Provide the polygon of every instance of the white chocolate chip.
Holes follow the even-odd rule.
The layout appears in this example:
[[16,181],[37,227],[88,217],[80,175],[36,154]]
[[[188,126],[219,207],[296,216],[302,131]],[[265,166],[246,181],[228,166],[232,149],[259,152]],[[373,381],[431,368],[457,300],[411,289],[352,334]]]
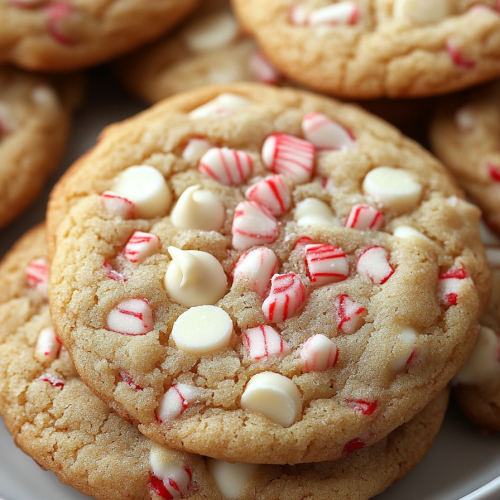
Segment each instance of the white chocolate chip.
[[476,121],[475,119],[474,112],[471,106],[465,105],[456,110],[455,115],[455,122],[459,130],[463,132],[468,132],[474,129]]
[[198,162],[203,155],[214,146],[207,140],[199,138],[193,138],[189,140],[189,141],[182,154],[183,158],[188,161],[194,161]]
[[227,313],[218,307],[210,305],[202,305],[204,306],[193,307],[180,315],[173,325],[172,334],[172,338],[178,348],[186,352],[199,355],[203,355],[229,346],[233,332],[233,324],[231,319]]
[[229,93],[222,93],[214,99],[199,107],[193,110],[189,114],[190,119],[197,119],[201,118],[227,116],[233,112],[247,106],[251,103],[248,99],[238,95]]
[[57,95],[54,90],[50,87],[45,85],[38,85],[32,92],[32,101],[36,104],[43,107],[50,108],[57,108],[59,105],[59,100]]
[[481,327],[476,344],[469,358],[456,375],[454,379],[455,383],[468,384],[479,384],[483,382],[500,378],[500,363],[499,358],[500,342],[498,337],[492,329],[485,327]]
[[438,22],[450,15],[451,11],[449,0],[396,0],[394,5],[393,14],[396,19],[408,20],[409,21],[416,24],[425,24]]
[[339,222],[335,217],[331,208],[324,202],[316,198],[307,198],[297,204],[294,214],[294,218],[299,226],[316,226],[327,225],[340,226]]
[[173,260],[168,265],[164,280],[164,286],[170,298],[176,302],[186,307],[215,304],[219,300],[227,293],[227,278],[221,265],[217,259],[210,254],[205,252],[192,250],[186,251],[171,246],[167,249]]
[[264,372],[253,376],[248,383],[241,398],[241,408],[248,411],[259,412],[263,414],[276,423],[284,427],[289,427],[299,420],[302,413],[302,397],[297,387],[293,381],[282,375],[271,372]]
[[259,464],[235,463],[231,463],[207,457],[206,461],[207,471],[211,474],[224,497],[229,500],[234,500],[238,499],[245,485],[256,473],[259,467]]
[[369,172],[366,176],[363,182],[363,189],[366,195],[390,209],[394,210],[400,214],[411,211],[416,208],[421,198],[422,192],[422,188],[421,184],[414,180],[413,176],[406,171],[389,167],[378,167]]
[[199,52],[205,52],[214,50],[228,45],[238,37],[239,28],[236,20],[230,12],[222,11],[201,18],[189,24],[187,28],[183,30],[182,37],[187,45],[192,51]]
[[171,192],[162,174],[156,169],[150,166],[145,165],[129,167],[118,175],[114,180],[112,191],[130,200],[135,205],[135,216],[141,218],[150,218],[165,215],[170,207],[172,200]]
[[172,222],[175,227],[186,229],[197,229],[207,231],[218,231],[222,228],[225,218],[225,207],[216,195],[212,191],[206,190],[202,190],[200,185],[196,185],[188,188],[183,192],[173,209],[170,216]]
[[431,241],[426,236],[412,227],[410,226],[402,225],[395,228],[393,233],[395,237],[406,239],[413,238],[419,238],[427,241]]

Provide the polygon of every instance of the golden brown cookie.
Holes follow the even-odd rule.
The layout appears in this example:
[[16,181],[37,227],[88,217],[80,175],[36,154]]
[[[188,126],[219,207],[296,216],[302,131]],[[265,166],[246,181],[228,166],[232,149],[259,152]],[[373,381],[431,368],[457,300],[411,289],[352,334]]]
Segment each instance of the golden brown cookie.
[[[79,379],[67,352],[60,344],[51,326],[44,288],[45,232],[41,226],[27,233],[0,264],[0,315],[3,327],[0,333],[0,412],[17,445],[46,469],[55,472],[60,480],[99,500],[191,498],[195,500],[221,500],[228,497],[238,500],[302,499],[305,495],[314,500],[328,499],[333,488],[341,500],[351,499],[353,480],[359,500],[372,497],[409,472],[425,455],[440,427],[447,405],[448,396],[445,390],[417,416],[375,446],[357,451],[337,462],[297,466],[270,466],[226,463],[170,450],[153,443],[129,424],[110,411]],[[359,481],[360,472],[371,479]]]
[[240,22],[257,40],[269,59],[289,78],[315,90],[342,97],[358,98],[427,96],[446,93],[482,82],[500,75],[500,14],[496,0],[485,0],[479,4],[474,0],[367,0],[345,1],[319,0],[233,0],[233,5]]
[[450,169],[466,192],[483,211],[486,223],[500,235],[500,82],[496,81],[489,84],[445,100],[438,108],[431,125],[430,138],[433,151]]
[[296,463],[337,459],[353,445],[371,445],[417,413],[444,387],[465,360],[475,340],[477,315],[488,291],[488,269],[477,229],[478,209],[467,203],[443,167],[429,154],[388,125],[357,108],[299,91],[251,84],[205,88],[174,97],[129,120],[108,129],[97,146],[68,173],[53,194],[49,211],[50,240],[57,236],[50,291],[53,321],[85,382],[114,409],[138,423],[141,431],[161,443],[221,459],[262,463]]
[[31,204],[40,192],[47,178],[55,169],[63,153],[69,133],[72,111],[80,99],[81,87],[77,79],[70,77],[52,78],[41,75],[30,74],[10,67],[0,67],[0,226],[4,226]]
[[122,54],[154,39],[175,25],[195,7],[199,0],[150,0],[146,2],[139,0],[82,0],[60,1],[36,0],[3,0],[0,5],[0,62],[8,62],[27,69],[45,71],[67,71],[95,65]]

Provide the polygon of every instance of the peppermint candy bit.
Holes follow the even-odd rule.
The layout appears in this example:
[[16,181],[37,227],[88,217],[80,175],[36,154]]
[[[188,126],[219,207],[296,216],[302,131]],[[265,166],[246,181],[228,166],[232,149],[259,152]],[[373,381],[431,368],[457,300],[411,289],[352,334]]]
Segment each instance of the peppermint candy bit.
[[101,194],[101,200],[103,204],[104,208],[109,215],[120,217],[124,219],[129,219],[133,217],[134,213],[135,207],[134,203],[130,200],[111,191],[106,191]]
[[338,357],[338,348],[334,341],[321,334],[317,334],[309,338],[302,347],[300,356],[304,363],[303,371],[307,373],[313,371],[324,371],[336,365]]
[[245,330],[242,335],[243,339],[243,345],[247,354],[252,360],[257,361],[267,359],[271,357],[280,357],[288,355],[291,351],[289,346],[287,343],[275,329],[267,325],[262,325],[257,327]]
[[211,118],[215,118],[229,115],[233,112],[248,106],[250,102],[248,99],[236,94],[226,93],[222,93],[214,99],[199,107],[193,110],[189,114],[190,119]]
[[40,331],[35,349],[35,358],[42,362],[46,360],[51,361],[57,359],[62,344],[58,337],[55,334],[55,330],[51,327],[46,327]]
[[251,201],[247,202],[242,202],[236,207],[232,226],[232,243],[234,248],[238,250],[244,250],[256,245],[270,244],[277,240],[279,234],[278,223],[272,214],[266,208],[255,202]]
[[448,40],[445,45],[445,49],[452,61],[456,66],[461,67],[465,69],[472,69],[476,66],[476,62],[466,57],[457,47],[452,41]]
[[135,382],[131,376],[125,371],[123,370],[119,370],[119,375],[123,382],[124,382],[130,386],[133,390],[142,390],[143,388]]
[[360,18],[360,8],[355,2],[349,1],[345,1],[314,10],[309,15],[308,19],[311,26],[327,25],[332,26],[337,26],[341,25],[346,26],[357,24]]
[[180,417],[191,404],[195,403],[199,395],[199,389],[190,385],[179,383],[174,383],[165,393],[160,400],[156,413],[157,418],[161,422],[169,422]]
[[371,401],[359,399],[346,399],[346,404],[350,407],[356,412],[363,415],[367,416],[373,414],[377,408],[377,401]]
[[345,254],[340,248],[333,245],[325,244],[313,244],[311,245],[306,245],[305,249],[307,272],[312,283],[320,286],[345,280],[349,275],[349,265]]
[[126,259],[133,263],[140,264],[147,258],[159,252],[159,237],[156,235],[139,231],[135,231],[126,244],[123,252]]
[[461,268],[453,268],[445,272],[440,274],[438,280],[438,295],[441,302],[447,305],[454,306],[458,304],[460,293],[460,288],[462,287],[463,281],[469,277],[465,269]]
[[366,447],[367,443],[363,440],[359,438],[356,438],[346,443],[343,449],[343,455],[346,455],[355,451]]
[[335,305],[335,315],[337,324],[337,328],[345,334],[350,335],[356,332],[364,325],[367,312],[366,308],[357,302],[353,300],[346,294],[342,294],[336,297],[334,305]]
[[36,380],[49,383],[52,386],[56,388],[63,388],[65,385],[65,381],[50,374],[44,374],[37,378]]
[[49,271],[47,263],[45,258],[38,258],[31,261],[26,270],[27,276],[28,286],[37,290],[42,294],[44,298],[48,298],[48,289]]
[[253,165],[253,159],[245,152],[224,147],[222,148],[210,148],[202,157],[198,169],[202,176],[213,179],[224,185],[233,186],[241,185],[249,176],[252,171]]
[[281,322],[293,316],[302,309],[306,302],[307,298],[307,294],[306,289],[299,276],[294,273],[279,275],[274,275],[271,281],[271,290],[269,295],[263,303],[262,310],[267,321],[275,323]]
[[382,213],[373,207],[366,205],[354,205],[345,223],[345,227],[360,230],[378,230],[382,225],[384,221],[384,217]]
[[266,177],[247,189],[246,196],[250,201],[255,201],[269,210],[273,215],[278,216],[282,215],[290,209],[291,205],[291,193],[282,175],[274,175]]
[[78,10],[75,7],[69,3],[63,2],[50,2],[46,9],[47,23],[47,29],[54,40],[62,45],[71,45],[75,42],[68,34],[64,25],[68,18]]
[[394,270],[389,261],[389,256],[386,250],[379,246],[372,246],[363,251],[358,258],[357,265],[357,269],[358,273],[367,277],[375,284],[381,285],[387,282],[390,277],[394,274]]
[[500,182],[500,167],[494,165],[490,163],[487,166],[487,168],[490,178],[494,180],[496,182]]
[[260,82],[272,85],[277,85],[282,79],[282,75],[272,64],[264,54],[261,50],[257,50],[251,55],[249,63],[250,69],[255,76]]
[[121,302],[113,309],[108,313],[107,320],[107,329],[114,332],[126,335],[134,336],[139,335],[144,335],[153,330],[154,324],[152,311],[146,299],[126,299]]
[[305,116],[302,122],[302,129],[306,140],[313,144],[317,150],[338,150],[347,151],[356,149],[357,145],[355,136],[346,128],[333,121],[328,117],[322,114],[313,112]]
[[118,272],[113,269],[111,264],[109,262],[105,262],[103,265],[103,270],[107,278],[111,279],[115,281],[124,283],[129,279],[125,277],[125,276]]

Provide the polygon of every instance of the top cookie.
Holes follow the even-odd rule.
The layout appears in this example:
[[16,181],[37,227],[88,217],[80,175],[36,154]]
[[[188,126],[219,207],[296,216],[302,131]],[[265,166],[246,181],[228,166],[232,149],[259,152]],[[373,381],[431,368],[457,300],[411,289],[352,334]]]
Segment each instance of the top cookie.
[[468,194],[483,211],[485,219],[489,226],[500,234],[500,80],[458,96],[453,96],[440,105],[432,122],[430,137],[432,147],[437,156],[448,166]]
[[145,2],[141,0],[78,0],[64,1],[32,0],[6,0],[0,4],[0,62],[10,62],[27,69],[47,71],[66,71],[95,65],[131,50],[155,38],[177,23],[195,7],[199,0],[157,0]]
[[500,75],[500,14],[496,0],[485,0],[479,4],[474,0],[368,0],[346,1],[302,0],[232,0],[240,21],[255,37],[271,61],[288,77],[313,89],[334,95],[356,98],[426,96],[445,93],[473,85]]
[[139,423],[140,430],[153,439],[176,447],[223,459],[267,463],[295,463],[339,458],[350,447],[372,444],[418,412],[449,381],[467,356],[475,340],[477,315],[488,290],[487,266],[477,230],[478,210],[466,202],[444,169],[426,152],[385,123],[356,108],[296,90],[281,90],[254,83],[201,89],[172,98],[123,123],[109,128],[95,149],[76,164],[54,191],[49,210],[51,239],[57,234],[50,293],[54,325],[68,348],[84,381],[119,412]]

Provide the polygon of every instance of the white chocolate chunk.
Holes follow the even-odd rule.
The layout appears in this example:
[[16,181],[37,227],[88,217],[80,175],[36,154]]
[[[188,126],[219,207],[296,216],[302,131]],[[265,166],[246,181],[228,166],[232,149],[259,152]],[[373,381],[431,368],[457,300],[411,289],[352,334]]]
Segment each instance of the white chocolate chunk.
[[107,326],[108,330],[118,333],[131,336],[140,335],[144,335],[153,330],[154,324],[152,311],[146,299],[127,299],[122,301],[108,313],[107,320]]
[[355,2],[349,1],[344,1],[312,11],[309,16],[309,23],[311,26],[326,25],[334,26],[339,25],[352,25],[356,24],[359,18],[359,7]]
[[221,93],[219,96],[203,105],[193,110],[189,114],[190,119],[197,119],[201,118],[227,116],[233,112],[247,106],[251,103],[248,99],[238,95],[229,93]]
[[459,371],[455,377],[454,382],[462,384],[478,384],[500,378],[500,362],[499,358],[500,346],[499,338],[492,329],[485,327],[481,327],[476,344],[469,358]]
[[209,150],[213,148],[213,144],[212,144],[207,140],[199,138],[191,138],[182,153],[183,158],[188,161],[198,162],[203,155]]
[[189,492],[193,489],[192,473],[188,467],[179,462],[179,454],[157,444],[153,443],[150,452],[150,464],[154,475],[158,478],[162,480],[165,487],[172,499],[178,500],[189,497]]
[[201,18],[189,24],[182,32],[182,38],[191,50],[197,52],[205,52],[214,50],[225,46],[236,40],[239,30],[237,22],[233,15],[230,12],[222,11]]
[[211,305],[202,305],[204,306],[193,307],[181,314],[174,324],[172,330],[172,338],[178,348],[186,352],[199,355],[203,355],[229,346],[233,332],[233,324],[231,319],[227,313],[218,307]]
[[201,186],[197,185],[188,188],[183,192],[173,209],[170,216],[172,222],[175,227],[186,229],[197,229],[207,231],[218,231],[222,228],[225,218],[225,207],[216,195],[211,191],[201,189]]
[[156,414],[160,422],[169,422],[180,417],[189,406],[197,400],[200,394],[200,389],[190,385],[179,383],[174,383],[165,393],[160,400],[159,404],[156,411]]
[[289,345],[277,331],[268,325],[261,325],[257,327],[245,330],[242,335],[243,341],[243,345],[248,355],[252,360],[256,361],[273,357],[279,357],[288,355],[291,351]]
[[396,211],[400,214],[410,211],[416,208],[421,198],[422,192],[422,188],[421,184],[415,181],[411,174],[403,170],[387,167],[378,167],[369,172],[366,176],[363,182],[363,189],[365,194],[386,207]]
[[426,236],[412,227],[410,226],[402,225],[395,228],[393,233],[395,237],[406,239],[413,238],[418,238],[423,239],[427,241],[430,241]]
[[113,186],[112,190],[119,195],[124,197],[131,201],[135,206],[135,216],[139,218],[150,218],[165,215],[170,207],[172,200],[172,196],[169,188],[162,174],[156,169],[147,165],[129,167],[118,175],[114,180]]
[[414,328],[408,327],[402,330],[397,339],[397,343],[394,349],[395,353],[395,357],[390,365],[390,369],[395,372],[399,372],[406,368],[408,362],[414,351],[416,341],[418,332]]
[[53,327],[46,327],[40,331],[35,349],[35,353],[34,355],[36,359],[42,362],[46,360],[52,361],[57,358],[61,347],[61,342],[55,334]]
[[476,121],[472,107],[467,105],[464,105],[456,110],[455,115],[455,122],[459,130],[463,132],[469,132],[475,128]]
[[221,265],[217,259],[210,254],[205,252],[192,250],[186,251],[171,246],[167,249],[173,259],[168,265],[164,280],[164,286],[170,298],[176,302],[186,307],[190,307],[215,304],[219,300],[227,293],[227,278]]
[[275,254],[271,249],[264,247],[259,247],[241,256],[235,265],[233,272],[233,284],[245,283],[250,289],[262,297],[266,294],[270,287],[272,276],[277,273],[279,266],[279,262]]
[[328,225],[339,226],[340,224],[336,218],[331,208],[324,202],[316,198],[307,198],[297,204],[294,214],[294,218],[299,226],[315,226]]
[[248,383],[241,398],[241,408],[248,411],[259,412],[263,414],[276,423],[284,427],[289,427],[300,419],[302,412],[302,397],[297,387],[293,381],[282,375],[271,372],[264,372],[253,376]]
[[304,344],[301,350],[300,356],[304,363],[304,372],[319,371],[324,371],[334,366],[336,363],[338,356],[337,344],[320,333],[309,338]]
[[259,464],[235,463],[231,463],[207,457],[206,462],[207,471],[211,474],[224,497],[229,500],[237,500],[240,496],[245,484],[256,474],[259,467]]
[[400,19],[407,20],[416,24],[425,24],[438,22],[445,18],[451,14],[450,0],[396,0],[394,6],[393,14],[396,19]]
[[302,129],[306,140],[310,142],[319,150],[336,150],[347,151],[356,149],[357,145],[356,140],[352,133],[342,126],[335,122],[325,115],[318,113],[310,113],[304,117],[302,124]]
[[55,91],[51,87],[44,85],[38,85],[32,92],[31,97],[33,102],[38,105],[49,109],[53,109],[59,107],[59,100],[57,95]]
[[160,247],[159,244],[159,238],[156,234],[147,233],[139,231],[135,231],[127,242],[123,252],[126,259],[133,263],[140,264],[147,258],[159,252]]

